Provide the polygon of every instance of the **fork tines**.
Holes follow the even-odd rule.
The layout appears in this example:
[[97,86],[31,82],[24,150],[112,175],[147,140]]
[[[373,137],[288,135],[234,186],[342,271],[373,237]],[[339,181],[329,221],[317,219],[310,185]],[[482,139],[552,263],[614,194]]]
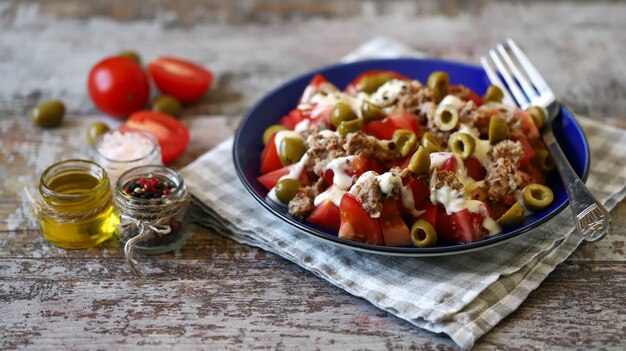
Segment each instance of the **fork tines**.
[[536,105],[545,106],[550,99],[554,100],[554,94],[537,70],[527,57],[510,37],[505,43],[498,44],[495,49],[488,50],[489,55],[480,57],[480,61],[490,81],[501,89],[504,94],[503,103],[515,104],[522,108],[526,108],[532,105]]

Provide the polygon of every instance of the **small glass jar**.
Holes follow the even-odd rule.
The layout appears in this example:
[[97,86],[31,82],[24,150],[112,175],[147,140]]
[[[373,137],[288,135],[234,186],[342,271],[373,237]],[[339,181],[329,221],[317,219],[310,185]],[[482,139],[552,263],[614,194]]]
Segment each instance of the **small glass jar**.
[[[158,254],[176,250],[183,246],[188,237],[188,222],[186,216],[190,197],[181,175],[173,169],[158,165],[150,165],[133,168],[121,175],[116,184],[114,203],[116,211],[120,218],[120,222],[117,232],[121,242],[125,244],[131,239],[148,231],[146,239],[139,240],[134,244],[134,248],[138,253],[147,254]],[[166,195],[161,191],[136,186],[139,182],[150,183],[155,177],[159,183],[167,184],[171,189]],[[133,194],[137,188],[142,194]]]
[[[120,130],[110,131],[100,136],[94,144],[94,161],[103,167],[108,173],[112,186],[115,186],[118,178],[126,171],[133,168],[144,165],[162,165],[162,156],[160,146],[158,140],[152,133],[142,130],[130,128],[125,128]],[[128,154],[125,149],[132,149],[132,145],[120,145],[111,140],[127,133],[133,133],[141,138],[140,141],[146,144],[141,146],[146,150],[129,158]]]
[[95,246],[110,238],[115,232],[119,220],[113,210],[111,188],[106,171],[96,163],[85,160],[68,160],[54,164],[44,171],[40,179],[39,190],[42,200],[38,213],[43,236],[50,242],[59,247],[69,249],[81,249]]

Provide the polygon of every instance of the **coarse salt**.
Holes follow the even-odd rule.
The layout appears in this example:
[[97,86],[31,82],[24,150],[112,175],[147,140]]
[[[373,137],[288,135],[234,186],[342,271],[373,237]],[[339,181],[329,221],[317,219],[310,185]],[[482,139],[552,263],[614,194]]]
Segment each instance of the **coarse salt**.
[[105,134],[101,142],[99,143],[97,151],[103,156],[111,160],[120,161],[130,161],[140,159],[152,152],[155,146],[151,140],[140,133],[116,131],[115,132]]

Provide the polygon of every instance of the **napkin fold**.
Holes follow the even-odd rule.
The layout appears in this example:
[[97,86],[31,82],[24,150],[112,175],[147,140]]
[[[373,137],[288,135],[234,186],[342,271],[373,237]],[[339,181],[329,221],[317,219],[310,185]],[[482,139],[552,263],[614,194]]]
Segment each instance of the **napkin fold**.
[[[574,232],[574,228],[569,208],[535,230],[493,248],[465,254],[444,257],[410,258],[377,255],[360,252],[334,245],[301,232],[273,216],[249,195],[237,177],[232,158],[232,137],[206,153],[181,171],[189,188],[195,197],[194,201],[198,222],[240,243],[256,246],[290,260],[331,283],[415,325],[433,332],[447,334],[461,347],[470,348],[478,339],[519,306],[556,266],[567,258],[582,241]],[[587,184],[594,194],[610,210],[626,196],[626,131],[608,126],[586,118],[578,118],[588,138],[591,151],[591,171]],[[376,38],[348,55],[343,61],[369,58],[420,55],[404,45],[387,38]]]

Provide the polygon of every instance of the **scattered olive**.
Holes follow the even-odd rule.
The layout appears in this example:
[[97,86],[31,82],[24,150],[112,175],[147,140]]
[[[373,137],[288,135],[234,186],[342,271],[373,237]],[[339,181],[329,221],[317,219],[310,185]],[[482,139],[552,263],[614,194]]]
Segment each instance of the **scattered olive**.
[[434,99],[437,104],[448,94],[449,82],[449,75],[445,72],[440,71],[436,71],[431,73],[428,79],[427,84],[428,87],[433,94]]
[[452,152],[460,157],[464,160],[470,157],[473,153],[475,149],[476,143],[475,139],[469,134],[460,132],[456,132],[451,135],[448,141],[448,147]]
[[170,116],[178,118],[180,115],[182,108],[181,103],[177,99],[172,96],[168,95],[164,95],[159,97],[152,102],[152,110],[166,114]]
[[408,168],[411,172],[417,175],[425,174],[429,171],[431,163],[429,154],[423,146],[419,146],[416,152],[412,156],[409,163]]
[[529,209],[533,211],[538,211],[542,210],[546,208],[552,203],[554,196],[552,190],[546,186],[541,184],[529,184],[523,189],[522,194],[524,205]]
[[288,204],[295,196],[300,188],[301,184],[298,180],[289,178],[285,179],[279,180],[274,189],[276,197],[284,204]]
[[492,85],[487,89],[487,90],[484,96],[483,97],[483,102],[498,102],[498,103],[502,102],[504,95],[502,91],[499,87]]
[[94,122],[88,127],[87,132],[87,137],[90,145],[94,145],[94,144],[99,137],[110,130],[108,126],[105,124],[101,122]]
[[491,144],[495,144],[507,138],[509,133],[509,129],[505,121],[501,117],[497,116],[493,116],[490,120],[488,133],[488,137]]
[[40,127],[45,128],[51,128],[59,126],[62,122],[65,112],[65,106],[61,101],[57,100],[48,100],[39,104],[32,110],[32,114],[33,122]]
[[263,141],[264,145],[266,145],[271,137],[276,133],[287,129],[285,126],[278,124],[277,124],[269,126],[264,132],[263,135]]
[[399,150],[401,158],[406,156],[413,151],[415,146],[417,142],[417,138],[414,132],[407,129],[398,129],[394,131],[392,139],[396,146],[397,150]]
[[553,170],[555,168],[555,164],[553,159],[551,156],[549,151],[545,149],[537,149],[536,152],[535,159],[540,169],[545,172],[549,172]]
[[349,133],[352,133],[360,131],[363,129],[363,124],[362,120],[357,118],[349,121],[345,121],[341,122],[337,128],[337,130],[341,136],[345,138]]
[[118,56],[120,56],[125,57],[135,62],[139,65],[141,66],[141,64],[142,64],[140,55],[135,51],[131,50],[125,50],[120,52],[119,51]]
[[357,90],[370,94],[374,92],[381,86],[393,78],[388,72],[382,72],[377,74],[363,77],[357,85]]
[[437,108],[434,118],[434,122],[437,127],[440,131],[450,131],[454,129],[458,125],[459,121],[459,114],[456,108],[452,106],[448,105],[444,105]]
[[280,143],[278,152],[280,160],[283,165],[290,165],[298,162],[306,152],[306,145],[304,141],[300,138],[289,137],[285,137]]
[[421,248],[433,246],[437,243],[437,234],[434,228],[428,221],[424,220],[417,220],[413,225],[411,229],[410,236],[412,241],[414,245]]
[[533,121],[539,130],[540,129],[541,129],[545,123],[546,119],[546,112],[544,108],[537,106],[531,106],[526,110],[530,115]]
[[439,152],[441,152],[443,149],[439,142],[438,141],[430,132],[425,132],[422,137],[421,144],[428,153]]
[[349,121],[358,118],[356,114],[348,104],[339,101],[331,113],[331,121],[335,127],[338,127],[341,122]]
[[498,224],[503,227],[513,227],[521,224],[524,220],[525,211],[523,206],[517,202],[507,210],[497,221]]
[[364,122],[368,122],[386,117],[385,113],[384,113],[380,107],[368,101],[364,101],[361,107],[361,112]]

